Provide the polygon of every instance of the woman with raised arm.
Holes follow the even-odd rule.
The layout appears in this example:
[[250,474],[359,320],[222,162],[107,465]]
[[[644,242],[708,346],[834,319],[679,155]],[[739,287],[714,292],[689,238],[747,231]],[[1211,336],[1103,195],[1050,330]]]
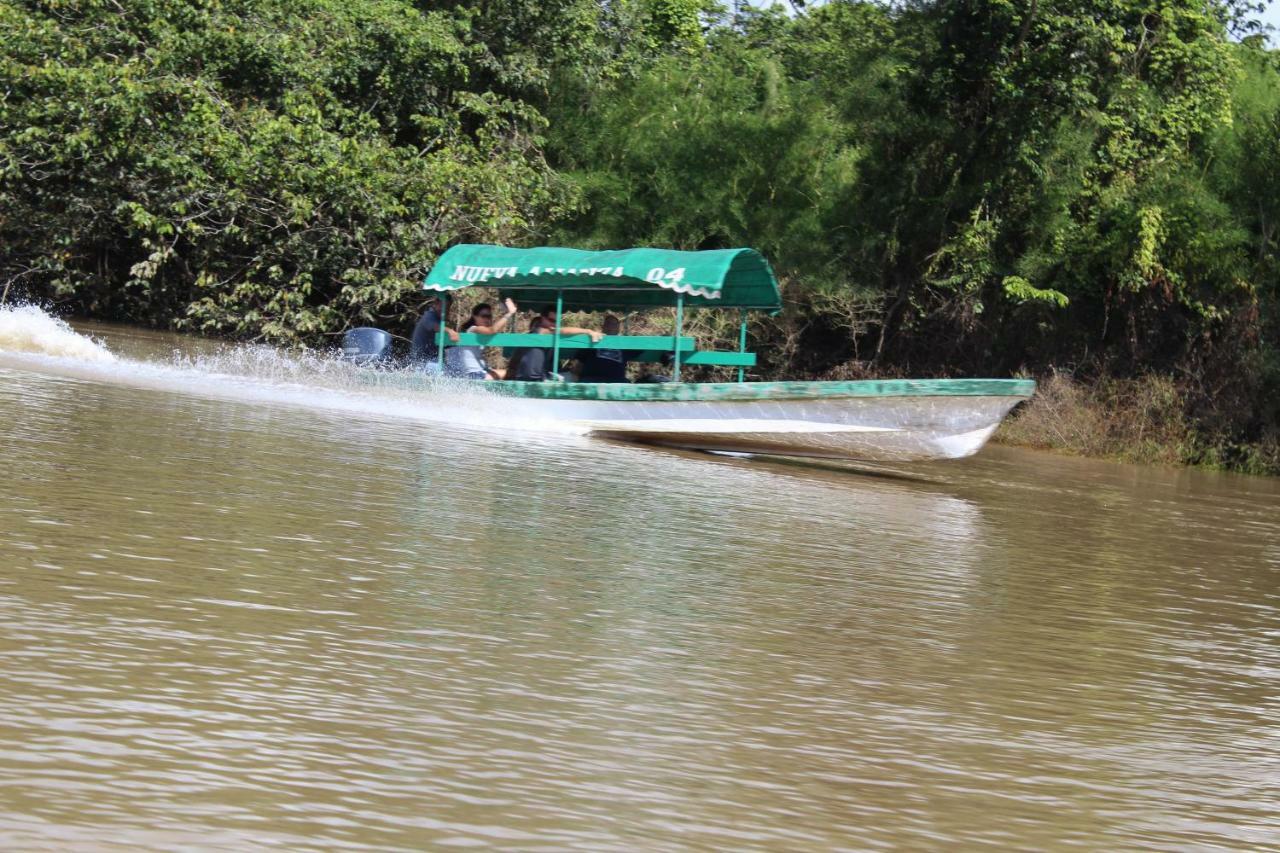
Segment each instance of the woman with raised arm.
[[[501,379],[504,375],[503,371],[487,367],[482,346],[457,346],[449,348],[446,353],[449,370],[448,375],[454,377],[477,380]],[[461,328],[462,333],[489,334],[497,334],[505,329],[517,312],[517,305],[509,298],[503,302],[507,312],[495,322],[493,318],[493,307],[486,303],[482,303],[474,307],[470,317]]]

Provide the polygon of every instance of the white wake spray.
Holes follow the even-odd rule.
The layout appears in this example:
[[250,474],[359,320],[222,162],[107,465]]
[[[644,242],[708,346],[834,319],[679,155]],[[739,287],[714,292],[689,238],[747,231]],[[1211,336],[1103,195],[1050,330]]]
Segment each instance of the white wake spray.
[[167,361],[140,360],[112,353],[103,345],[32,305],[0,307],[0,368],[9,367],[95,382],[249,404],[271,404],[350,414],[357,418],[382,417],[443,423],[488,432],[524,431],[581,435],[585,428],[538,411],[538,406],[525,405],[517,416],[507,399],[483,392],[482,383],[445,379],[408,384],[405,388],[370,382],[368,371],[339,360],[334,354],[289,352],[262,345],[227,345],[206,352],[174,352]]
[[65,321],[49,315],[34,305],[0,305],[0,351],[27,353],[71,359],[82,362],[105,363],[116,361],[115,356],[100,343],[87,336],[77,333]]

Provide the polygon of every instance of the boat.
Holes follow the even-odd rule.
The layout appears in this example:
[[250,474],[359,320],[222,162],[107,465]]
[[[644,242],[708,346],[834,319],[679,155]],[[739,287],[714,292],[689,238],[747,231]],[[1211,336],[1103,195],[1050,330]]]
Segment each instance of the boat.
[[[463,332],[452,342],[442,326],[437,335],[437,363],[431,372],[418,367],[368,371],[369,382],[411,389],[438,386],[449,346],[551,349],[551,365],[591,348],[629,351],[637,359],[669,363],[671,381],[640,383],[477,381],[468,384],[474,392],[501,397],[519,415],[570,421],[587,433],[603,437],[694,450],[870,461],[914,461],[962,458],[978,452],[1011,409],[1034,394],[1035,382],[1021,379],[929,379],[850,381],[748,381],[746,372],[757,365],[757,355],[747,350],[747,321],[751,312],[778,313],[782,304],[776,277],[763,255],[749,248],[695,251],[640,248],[604,252],[547,247],[523,248],[461,243],[443,253],[424,279],[424,289],[440,294],[446,319],[448,297],[468,287],[489,287],[522,305],[555,304],[555,329],[553,335],[507,332],[486,335]],[[568,311],[630,312],[658,308],[675,309],[672,335],[608,335],[596,342],[586,335],[561,334],[561,317]],[[709,309],[739,311],[739,347],[735,350],[706,349],[684,331],[685,311]],[[366,362],[384,357],[391,343],[387,333],[367,328],[351,330],[343,344],[347,358]],[[736,371],[736,382],[682,382],[681,374],[696,366],[716,366]]]

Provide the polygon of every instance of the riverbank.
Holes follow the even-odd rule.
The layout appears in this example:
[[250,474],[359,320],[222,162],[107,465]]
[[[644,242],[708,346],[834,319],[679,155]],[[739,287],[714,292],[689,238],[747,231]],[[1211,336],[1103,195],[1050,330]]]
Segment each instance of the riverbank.
[[1198,465],[1253,474],[1280,475],[1280,436],[1270,435],[1253,442],[1235,442],[1211,435],[1189,417],[1186,395],[1169,376],[1151,375],[1130,379],[1103,378],[1088,383],[1056,370],[1038,380],[1037,394],[1003,423],[992,440],[999,443],[1076,455],[1158,465]]

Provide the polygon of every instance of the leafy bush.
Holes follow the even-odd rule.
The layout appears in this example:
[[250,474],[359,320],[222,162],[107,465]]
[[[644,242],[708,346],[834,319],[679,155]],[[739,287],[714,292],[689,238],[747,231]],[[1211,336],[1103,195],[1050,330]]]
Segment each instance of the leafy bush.
[[358,322],[405,324],[418,312],[420,275],[442,249],[459,240],[519,241],[532,223],[553,217],[567,196],[538,153],[540,117],[521,102],[466,89],[470,53],[461,18],[389,0],[194,3],[156,0],[117,4],[0,3],[0,80],[7,94],[0,104],[0,234],[5,246],[0,275],[81,312],[286,343],[313,342]]

